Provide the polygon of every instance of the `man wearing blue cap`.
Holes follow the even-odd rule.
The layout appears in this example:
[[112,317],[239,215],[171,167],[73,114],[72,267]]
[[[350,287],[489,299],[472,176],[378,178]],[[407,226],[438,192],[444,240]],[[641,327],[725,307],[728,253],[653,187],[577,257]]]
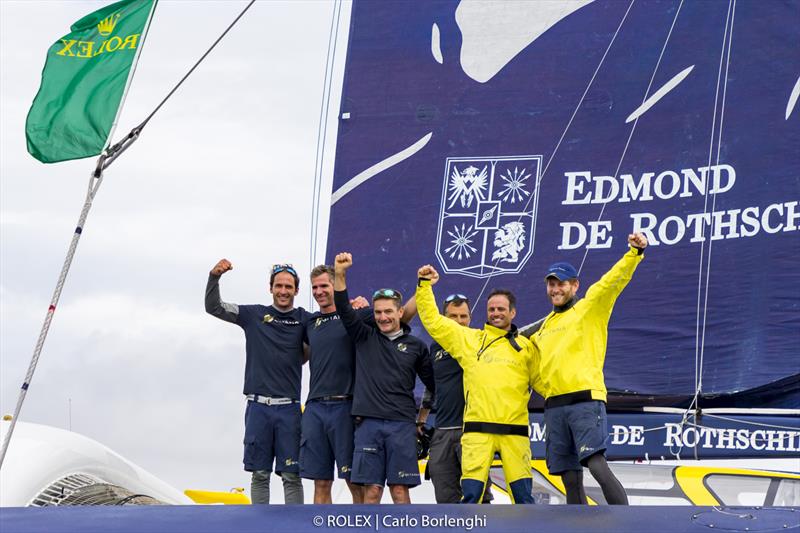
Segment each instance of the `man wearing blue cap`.
[[608,503],[627,505],[628,501],[624,489],[608,467],[605,457],[607,436],[606,395],[603,373],[608,324],[615,301],[632,277],[634,271],[643,258],[643,252],[649,242],[641,232],[627,236],[630,250],[597,282],[589,288],[584,299],[577,298],[579,286],[578,273],[572,265],[562,262],[550,265],[545,278],[547,294],[554,308],[531,337],[539,350],[540,359],[536,367],[545,399],[546,449],[546,460],[549,472],[553,475],[561,475],[567,494],[567,503],[587,503],[582,477],[583,467],[588,467],[592,475],[598,482]]

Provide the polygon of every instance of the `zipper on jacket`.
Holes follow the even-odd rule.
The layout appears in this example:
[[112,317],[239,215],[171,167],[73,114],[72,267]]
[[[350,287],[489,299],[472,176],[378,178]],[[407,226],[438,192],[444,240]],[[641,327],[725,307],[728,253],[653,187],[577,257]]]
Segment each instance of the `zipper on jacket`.
[[477,354],[477,360],[479,361],[483,353],[493,344],[497,341],[501,339],[506,338],[506,336],[501,336],[497,337],[491,341],[488,345],[485,345],[485,342],[488,335],[484,334],[483,340],[482,341],[482,345]]

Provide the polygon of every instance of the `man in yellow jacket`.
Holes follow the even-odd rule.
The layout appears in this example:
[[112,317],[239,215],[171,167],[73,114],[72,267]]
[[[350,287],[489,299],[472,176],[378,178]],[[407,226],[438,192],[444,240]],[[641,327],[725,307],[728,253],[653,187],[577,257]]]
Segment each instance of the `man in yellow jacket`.
[[502,458],[504,472],[514,503],[533,503],[530,461],[531,457],[527,406],[534,372],[534,345],[527,339],[517,335],[517,327],[511,323],[516,314],[514,295],[510,291],[494,290],[487,299],[487,322],[481,330],[461,325],[439,314],[431,286],[439,277],[432,265],[425,265],[418,270],[419,279],[416,294],[418,314],[425,329],[462,367],[465,398],[464,427],[461,439],[462,453],[462,474],[461,483],[464,503],[481,503],[487,477],[495,452],[499,452]]
[[614,303],[632,277],[634,271],[642,259],[648,241],[642,233],[628,236],[629,251],[597,282],[588,289],[585,299],[578,299],[577,292],[579,288],[578,273],[570,263],[556,263],[550,266],[545,277],[547,293],[554,309],[530,338],[538,349],[539,361],[533,375],[541,382],[542,394],[545,398],[546,458],[549,473],[562,476],[567,494],[567,503],[587,503],[582,480],[583,467],[587,466],[599,484],[608,503],[626,505],[628,501],[623,487],[610,470],[604,457],[608,433],[605,407],[606,391],[603,374],[609,322]]

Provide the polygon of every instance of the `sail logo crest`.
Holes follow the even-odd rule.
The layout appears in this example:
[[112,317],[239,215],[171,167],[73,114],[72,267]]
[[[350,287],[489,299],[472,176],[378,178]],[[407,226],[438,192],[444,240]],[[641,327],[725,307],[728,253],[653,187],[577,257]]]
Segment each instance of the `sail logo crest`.
[[447,158],[446,162],[435,254],[446,272],[481,278],[502,273],[518,273],[532,255],[542,159],[541,154],[502,157]]
[[101,36],[106,37],[112,33],[120,17],[120,13],[116,13],[100,21],[97,25],[97,29]]
[[109,37],[114,31],[121,16],[121,13],[115,13],[101,20],[96,26],[99,36],[106,38],[99,42],[95,41],[63,38],[60,41],[61,48],[55,51],[55,55],[65,57],[92,58],[104,54],[126,49],[133,50],[137,48],[141,33],[130,34],[124,37],[116,36]]

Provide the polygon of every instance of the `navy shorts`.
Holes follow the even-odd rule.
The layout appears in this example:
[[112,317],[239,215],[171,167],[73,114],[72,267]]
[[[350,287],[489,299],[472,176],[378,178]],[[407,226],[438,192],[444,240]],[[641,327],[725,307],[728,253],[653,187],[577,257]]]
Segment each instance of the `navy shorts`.
[[299,403],[269,406],[248,400],[245,416],[244,457],[244,470],[249,471],[272,471],[274,460],[276,473],[284,472],[299,473],[299,453],[301,422],[301,411]]
[[358,484],[379,485],[399,485],[416,486],[421,483],[416,452],[416,427],[413,422],[399,421],[370,418],[365,418],[356,426],[354,439],[355,443],[351,481]]
[[334,480],[334,468],[340,479],[349,479],[352,466],[354,443],[353,439],[354,431],[353,420],[351,415],[352,401],[348,400],[324,401],[311,399],[306,405],[302,418],[302,433],[300,449],[300,474],[303,478],[319,480]]
[[544,418],[546,426],[546,461],[549,473],[553,475],[562,473],[569,470],[581,470],[588,458],[598,453],[604,453],[606,449],[608,436],[605,403],[601,401],[588,401],[575,404],[545,409]]

